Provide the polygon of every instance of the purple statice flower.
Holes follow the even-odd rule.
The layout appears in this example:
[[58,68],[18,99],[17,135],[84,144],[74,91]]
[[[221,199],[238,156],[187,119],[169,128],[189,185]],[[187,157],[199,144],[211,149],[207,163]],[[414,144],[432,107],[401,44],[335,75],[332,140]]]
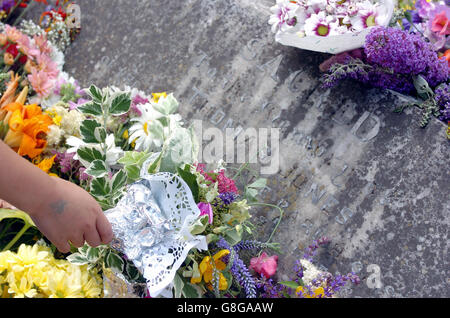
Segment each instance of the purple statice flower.
[[0,7],[1,7],[1,10],[3,10],[7,12],[15,5],[15,1],[13,0],[3,0]]
[[[419,35],[395,28],[376,27],[366,36],[365,51],[367,63],[380,69],[386,70],[386,73],[395,76],[402,75],[409,79],[413,82],[413,76],[422,75],[427,81],[433,87],[447,80],[449,76],[448,63],[444,60],[439,58],[432,45]],[[384,83],[379,81],[370,83],[379,88],[398,89],[398,87],[393,88]]]
[[440,119],[445,122],[450,122],[450,84],[445,83],[441,85],[435,90],[435,99],[437,104],[439,105],[441,114]]
[[[239,257],[238,253],[235,252],[231,258],[229,254],[222,259],[227,263],[232,261],[232,266],[231,264],[230,270],[233,276],[244,290],[247,298],[256,298],[256,284],[249,270],[242,260]],[[225,239],[221,238],[216,244],[218,248],[225,249],[231,251],[234,249],[227,243]]]
[[55,152],[53,153],[56,154],[55,162],[60,165],[59,166],[62,173],[67,174],[79,169],[81,165],[79,161],[74,160],[75,153],[67,153]]

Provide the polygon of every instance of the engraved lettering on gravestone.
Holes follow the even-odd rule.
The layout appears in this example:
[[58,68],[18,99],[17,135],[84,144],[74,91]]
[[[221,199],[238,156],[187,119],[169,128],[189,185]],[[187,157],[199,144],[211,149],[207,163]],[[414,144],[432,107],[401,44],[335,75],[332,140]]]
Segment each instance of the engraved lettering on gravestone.
[[339,108],[336,112],[331,118],[333,121],[340,125],[346,125],[350,123],[356,114],[355,105],[351,104],[350,105],[347,103]]
[[354,215],[353,211],[348,208],[349,207],[344,207],[340,212],[335,218],[336,222],[343,225]]
[[387,297],[391,298],[395,296],[396,296],[395,289],[391,286],[389,285],[384,288],[384,292]]
[[199,57],[197,57],[196,62],[194,64],[195,67],[199,68],[205,60],[209,58],[209,57],[204,51],[200,49],[199,52],[200,50],[201,56]]
[[370,264],[367,268],[367,273],[371,273],[367,279],[366,282],[368,288],[372,289],[376,288],[377,289],[382,288],[381,275],[381,271],[380,267],[376,264]]
[[212,79],[216,76],[217,72],[217,69],[215,68],[211,69],[210,68],[206,74],[208,78]]
[[243,58],[248,61],[253,61],[258,55],[258,53],[261,53],[263,48],[265,45],[264,41],[260,39],[251,39],[244,48],[242,55]]
[[217,125],[225,119],[226,115],[226,113],[219,109],[217,109],[215,113],[214,113],[210,119],[210,122],[215,125]]
[[351,268],[352,272],[356,274],[360,273],[363,269],[363,265],[360,261],[356,261],[351,264]]
[[294,186],[300,189],[302,186],[302,185],[306,183],[308,179],[307,178],[303,173],[300,173],[294,180]]
[[[350,132],[363,142],[367,142],[375,138],[379,134],[381,125],[381,121],[379,117],[366,111],[354,126]],[[363,127],[361,134],[357,134],[361,127]],[[367,120],[370,118],[372,121],[370,124]]]
[[333,258],[337,258],[340,254],[341,255],[344,249],[344,245],[341,243],[336,243],[331,247],[330,254]]
[[264,73],[269,74],[272,79],[277,83],[281,82],[277,74],[278,72],[279,67],[284,57],[284,56],[280,54],[276,57],[270,60],[264,64],[262,65],[256,65],[257,69]]
[[231,71],[229,74],[225,75],[222,81],[222,89],[224,89],[226,91],[233,85],[233,82],[230,86],[230,87],[226,88],[228,83],[230,83],[233,77],[233,73]]
[[330,194],[326,199],[324,203],[321,208],[322,211],[325,211],[330,212],[330,208],[334,206],[339,204],[339,202],[334,196]]
[[188,102],[189,102],[189,104],[193,105],[194,100],[198,98],[196,97],[200,97],[204,99],[203,104],[202,103],[200,107],[202,107],[208,102],[208,98],[207,95],[200,90],[195,86],[193,86],[192,89],[194,91],[194,95],[192,96],[191,97]]
[[[319,157],[320,157],[327,152],[328,148],[329,148],[330,144],[328,140],[324,140],[320,142],[316,150],[316,156]],[[326,147],[323,146],[326,145]]]
[[316,205],[327,192],[328,191],[325,191],[323,186],[322,186],[319,188],[318,184],[314,183],[312,183],[310,190],[304,194],[304,196],[305,198],[312,194],[312,203]]
[[301,91],[302,88],[300,84],[301,84],[303,80],[301,74],[306,70],[299,70],[295,72],[288,77],[287,80],[289,82],[288,86],[289,90],[293,93],[297,93]]
[[315,240],[316,240],[324,236],[325,232],[326,231],[322,228],[318,228],[312,236],[312,239]]
[[336,184],[335,181],[337,178],[344,175],[348,168],[348,166],[349,165],[345,164],[341,172],[337,175],[331,178],[331,183],[337,187],[339,188],[343,185],[339,184]]
[[305,234],[308,235],[309,235],[310,232],[313,226],[313,222],[312,224],[311,220],[307,219],[306,221],[305,219],[305,222],[301,224],[302,225],[300,226],[305,228]]

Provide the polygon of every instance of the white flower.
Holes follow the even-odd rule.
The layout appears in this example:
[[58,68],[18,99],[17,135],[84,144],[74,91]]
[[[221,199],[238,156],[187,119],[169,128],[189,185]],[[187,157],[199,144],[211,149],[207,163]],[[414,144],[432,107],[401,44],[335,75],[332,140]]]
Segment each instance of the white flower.
[[[296,13],[297,9],[303,9],[297,5],[298,4],[293,3],[288,0],[277,0],[276,5],[271,8],[272,15],[269,20],[269,24],[272,25],[272,32],[275,33],[279,31],[284,32],[295,26],[298,22],[297,20]],[[301,11],[297,12],[300,13]]]
[[378,25],[382,23],[381,19],[383,18],[382,11],[383,8],[377,3],[374,4],[367,0],[357,4],[358,12],[356,15],[351,18],[352,30],[358,32],[370,27]]
[[49,127],[49,131],[47,134],[47,138],[48,146],[52,148],[56,146],[61,142],[62,136],[62,130],[56,125],[52,125]]
[[[115,138],[113,134],[107,136],[105,143],[106,147],[106,163],[110,168],[117,164],[117,162],[124,154],[123,150],[115,145]],[[98,151],[103,152],[102,146],[99,144],[91,145],[93,144],[87,144],[79,138],[71,136],[66,140],[66,144],[72,148],[67,149],[67,153],[75,153],[74,160],[80,160],[79,156],[78,156],[77,152],[81,147],[85,147],[97,149]]]
[[164,128],[159,119],[165,116],[153,109],[152,105],[148,103],[149,104],[139,105],[137,106],[142,115],[138,117],[131,119],[131,121],[136,122],[129,130],[130,136],[129,141],[130,143],[135,142],[135,149],[139,151],[146,151],[151,150],[155,147],[157,148],[161,147],[164,141]]
[[313,14],[306,20],[305,25],[305,32],[306,36],[327,36],[334,35],[338,34],[337,28],[339,27],[339,22],[332,16],[327,16],[325,12],[322,11],[317,14]]
[[305,285],[309,286],[313,280],[317,278],[322,272],[317,269],[311,262],[305,259],[301,259],[300,262],[303,268],[303,277],[302,279],[305,284]]

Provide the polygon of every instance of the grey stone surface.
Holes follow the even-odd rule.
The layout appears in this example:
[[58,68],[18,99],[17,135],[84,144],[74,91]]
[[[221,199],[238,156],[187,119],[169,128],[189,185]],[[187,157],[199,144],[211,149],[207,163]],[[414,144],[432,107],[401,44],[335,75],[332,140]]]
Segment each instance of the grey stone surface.
[[[181,103],[181,113],[189,122],[201,118],[205,127],[262,128],[280,128],[280,172],[269,176],[270,183],[261,198],[264,202],[281,205],[286,213],[273,240],[282,243],[279,278],[288,279],[295,261],[314,238],[325,235],[332,239],[332,244],[319,255],[319,263],[333,272],[358,271],[364,282],[344,297],[450,297],[449,279],[448,236],[450,203],[449,172],[450,147],[445,135],[445,125],[435,120],[425,129],[419,128],[420,111],[413,109],[400,116],[391,111],[405,101],[395,95],[348,83],[330,91],[320,89],[318,65],[327,56],[275,44],[268,23],[268,8],[275,2],[268,0],[157,0],[147,1],[125,0],[78,0],[82,11],[82,33],[66,53],[66,69],[85,86],[94,83],[99,86],[127,84],[148,92],[172,91]],[[272,209],[259,209],[254,219],[260,227],[258,238],[266,239],[280,216]],[[370,285],[374,268],[380,270],[381,286]],[[255,167],[265,165],[261,159]]]

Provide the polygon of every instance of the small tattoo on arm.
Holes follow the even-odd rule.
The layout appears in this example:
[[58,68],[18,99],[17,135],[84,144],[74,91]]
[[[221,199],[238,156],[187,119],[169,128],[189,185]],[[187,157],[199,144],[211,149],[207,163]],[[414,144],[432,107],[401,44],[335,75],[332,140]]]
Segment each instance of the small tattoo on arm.
[[51,204],[50,205],[50,206],[54,213],[60,215],[64,213],[65,206],[67,205],[67,202],[63,200],[60,200],[55,202]]

